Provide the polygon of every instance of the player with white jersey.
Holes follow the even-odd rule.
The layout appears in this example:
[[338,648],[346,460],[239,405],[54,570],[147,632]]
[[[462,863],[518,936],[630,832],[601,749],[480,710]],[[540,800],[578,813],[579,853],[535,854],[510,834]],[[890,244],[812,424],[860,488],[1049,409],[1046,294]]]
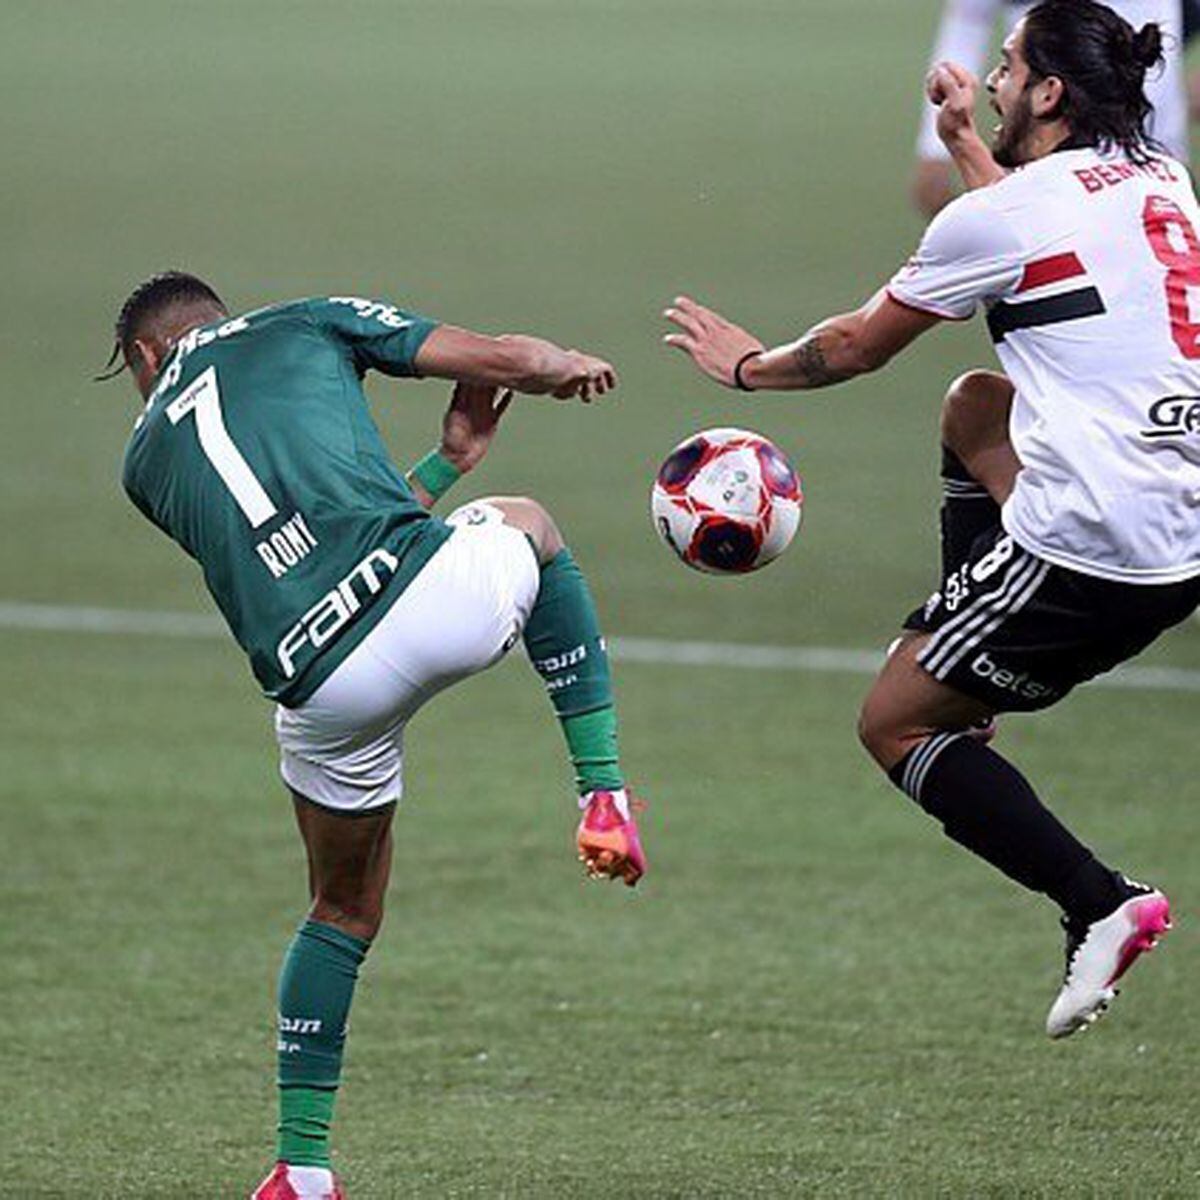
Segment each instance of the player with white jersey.
[[[1146,77],[1146,93],[1154,108],[1148,131],[1173,157],[1188,161],[1188,102],[1183,57],[1186,30],[1184,6],[1177,0],[1113,0],[1111,7],[1137,29],[1150,22],[1158,25],[1164,36],[1164,64]],[[944,62],[954,63],[976,75],[983,64],[999,18],[1007,35],[1032,6],[1032,0],[945,0],[930,60],[931,69]],[[932,216],[955,195],[952,164],[936,128],[936,109],[927,103],[922,109],[911,188],[913,203],[927,216]]]
[[1068,941],[1065,980],[1046,1020],[1049,1035],[1063,1037],[1095,1020],[1115,994],[1114,982],[1170,925],[1167,897],[1106,867],[1049,812],[1024,776],[980,736],[998,712],[1045,708],[1083,682],[1136,654],[1200,604],[1200,325],[1190,303],[1200,286],[1200,214],[1184,167],[1148,142],[1143,76],[1160,60],[1161,34],[1155,25],[1135,31],[1112,10],[1092,0],[1048,0],[1032,8],[1009,37],[987,85],[1001,121],[988,161],[1013,173],[950,204],[931,224],[914,256],[859,310],[821,322],[795,342],[772,349],[712,310],[680,296],[665,314],[679,329],[666,337],[718,383],[745,390],[823,387],[877,368],[941,321],[967,319],[981,306],[1006,375],[975,370],[952,383],[943,408],[942,584],[912,617],[862,707],[859,736],[892,781],[941,822],[947,834],[1022,885],[1047,895],[1061,907]]
[[[616,718],[606,651],[587,583],[547,511],[527,497],[497,497],[465,506],[443,521],[429,511],[438,497],[485,456],[510,398],[497,389],[588,400],[616,386],[615,371],[603,359],[522,335],[489,337],[372,300],[346,295],[299,300],[232,317],[211,287],[190,274],[167,271],[135,289],[117,317],[115,354],[130,370],[145,403],[127,446],[122,482],[137,508],[193,558],[264,692],[275,701],[281,768],[307,854],[312,906],[288,949],[279,980],[277,1061],[280,1111],[276,1165],[253,1200],[341,1200],[344,1194],[330,1167],[330,1131],[355,980],[382,920],[407,721],[437,692],[493,664],[522,639],[562,725],[575,770],[582,813],[576,843],[590,875],[636,883],[646,865],[618,758]],[[457,380],[438,445],[404,477],[394,466],[370,414],[361,380],[369,370],[400,377],[432,376]]]
[[1009,437],[1022,467],[1005,507],[1004,524],[1017,543],[1049,562],[1109,580],[1169,584],[1192,576],[1200,559],[1200,522],[1188,467],[1200,462],[1200,442],[1182,437],[1197,420],[1195,393],[1200,392],[1200,324],[1190,317],[1187,298],[1200,270],[1200,215],[1186,170],[1172,158],[1152,157],[1140,163],[1084,148],[1061,150],[1022,168],[994,186],[968,193],[933,222],[917,254],[890,282],[892,299],[946,319],[967,319],[982,302],[998,356],[1014,389]]

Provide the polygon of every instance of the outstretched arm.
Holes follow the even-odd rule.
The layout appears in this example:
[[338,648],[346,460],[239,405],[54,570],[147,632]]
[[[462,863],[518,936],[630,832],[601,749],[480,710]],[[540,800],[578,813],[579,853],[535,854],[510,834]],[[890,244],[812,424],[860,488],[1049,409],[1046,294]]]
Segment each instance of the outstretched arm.
[[415,364],[419,374],[501,387],[528,394],[550,394],[559,399],[577,397],[586,403],[616,387],[618,381],[615,370],[607,361],[579,351],[564,349],[544,339],[524,335],[510,334],[493,337],[450,325],[441,325],[430,334],[417,352]]
[[665,337],[663,341],[689,354],[700,370],[724,386],[746,390],[770,389],[774,390],[811,389],[838,383],[879,368],[919,335],[940,322],[940,317],[898,303],[882,290],[855,312],[834,316],[818,324],[795,341],[769,349],[752,334],[686,296],[680,296],[663,314],[679,328]]

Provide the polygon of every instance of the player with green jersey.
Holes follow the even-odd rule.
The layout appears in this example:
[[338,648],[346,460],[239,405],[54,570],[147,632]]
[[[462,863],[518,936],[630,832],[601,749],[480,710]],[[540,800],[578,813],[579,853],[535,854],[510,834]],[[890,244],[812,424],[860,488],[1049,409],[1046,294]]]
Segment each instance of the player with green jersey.
[[[391,820],[401,789],[403,731],[411,715],[437,691],[495,662],[522,638],[562,723],[580,791],[579,853],[590,875],[636,883],[646,866],[619,762],[609,666],[587,584],[547,511],[527,497],[491,498],[462,507],[443,521],[428,511],[441,494],[485,455],[513,391],[589,400],[616,386],[615,372],[604,360],[520,334],[490,337],[427,319],[385,303],[345,296],[300,300],[232,317],[213,289],[192,275],[167,271],[136,288],[118,315],[113,360],[130,369],[145,403],[126,450],[123,484],[137,507],[199,563],[208,587],[267,697],[274,699],[283,778],[290,788],[308,857],[312,905],[285,958],[279,984],[279,1141],[276,1167],[254,1194],[256,1200],[336,1199],[344,1194],[330,1167],[329,1134],[351,998],[360,965],[380,926],[391,855]],[[361,381],[368,369],[399,377],[432,376],[457,380],[438,445],[404,476],[394,467],[369,412]]]
[[291,707],[306,700],[364,636],[450,534],[449,527],[429,515],[390,461],[367,407],[359,380],[368,368],[403,377],[414,374],[413,358],[435,324],[385,305],[340,297],[283,304],[191,331],[182,338],[151,392],[127,449],[123,484],[136,505],[200,563],[207,584],[266,694]]

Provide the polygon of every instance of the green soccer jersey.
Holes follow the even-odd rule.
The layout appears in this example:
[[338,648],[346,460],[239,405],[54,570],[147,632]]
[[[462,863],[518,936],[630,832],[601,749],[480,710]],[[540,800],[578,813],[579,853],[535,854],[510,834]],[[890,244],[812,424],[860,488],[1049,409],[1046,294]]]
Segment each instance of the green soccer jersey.
[[391,461],[373,420],[360,381],[369,368],[394,376],[413,375],[415,354],[436,323],[386,304],[344,296],[282,304],[194,329],[182,338],[163,368],[126,447],[123,486],[139,509],[199,562],[210,591],[266,694],[291,707],[304,701],[364,637],[452,531],[420,505]]

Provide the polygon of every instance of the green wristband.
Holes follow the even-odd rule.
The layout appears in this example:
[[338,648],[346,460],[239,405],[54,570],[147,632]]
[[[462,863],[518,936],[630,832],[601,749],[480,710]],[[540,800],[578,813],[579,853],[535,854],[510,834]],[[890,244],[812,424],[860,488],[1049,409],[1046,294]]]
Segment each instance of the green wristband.
[[439,499],[462,476],[462,471],[438,450],[434,449],[428,453],[411,468],[410,474],[434,500]]

